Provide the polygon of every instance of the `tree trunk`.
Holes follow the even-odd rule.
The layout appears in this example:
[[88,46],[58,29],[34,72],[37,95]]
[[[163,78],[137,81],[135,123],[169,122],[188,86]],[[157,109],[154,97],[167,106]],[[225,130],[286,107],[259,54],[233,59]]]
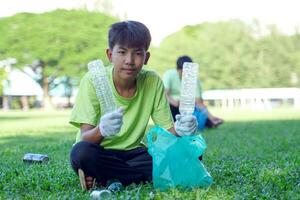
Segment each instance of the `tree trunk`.
[[8,110],[10,109],[9,96],[3,96],[3,110],[7,111]]
[[43,98],[43,107],[45,110],[49,110],[53,108],[53,106],[52,106],[49,94],[49,82],[47,77],[45,76],[43,76],[43,93],[44,91]]
[[30,97],[26,96],[22,96],[20,97],[22,108],[24,111],[30,110],[29,109],[29,99],[28,98]]

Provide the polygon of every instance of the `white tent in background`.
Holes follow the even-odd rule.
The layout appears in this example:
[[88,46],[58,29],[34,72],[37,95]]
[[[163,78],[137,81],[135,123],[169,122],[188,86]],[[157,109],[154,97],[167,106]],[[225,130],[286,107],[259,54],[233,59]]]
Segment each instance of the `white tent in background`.
[[5,96],[41,96],[43,95],[43,91],[40,85],[34,80],[29,76],[18,69],[13,69],[9,72],[7,80],[4,81],[3,94]]
[[8,73],[7,79],[5,81],[4,79],[3,88],[3,109],[9,109],[10,101],[12,97],[20,97],[23,109],[27,109],[29,108],[28,97],[33,97],[31,96],[37,97],[37,99],[41,100],[43,95],[43,91],[40,85],[28,75],[20,70],[15,68],[13,69],[11,68]]

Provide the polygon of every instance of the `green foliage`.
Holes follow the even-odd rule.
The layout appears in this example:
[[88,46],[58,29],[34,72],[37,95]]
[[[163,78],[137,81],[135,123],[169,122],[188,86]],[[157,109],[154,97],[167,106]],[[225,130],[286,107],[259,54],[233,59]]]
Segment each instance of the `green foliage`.
[[[191,56],[195,62],[200,63],[200,76],[204,89],[239,88],[268,87],[300,87],[300,33],[288,36],[281,34],[274,25],[269,27],[269,34],[263,36],[258,20],[251,24],[246,24],[237,20],[223,22],[207,23],[192,26],[188,26],[164,39],[159,47],[151,47],[151,58],[147,67],[156,70],[161,76],[167,69],[174,68],[177,57],[186,54]],[[86,70],[87,61],[97,58],[101,58],[107,63],[105,52],[107,45],[107,32],[110,25],[118,20],[100,13],[75,10],[71,11],[61,10],[40,14],[34,14],[24,13],[5,18],[0,18],[0,60],[9,57],[17,57],[20,66],[31,63],[38,58],[46,61],[45,76],[59,76],[64,75],[80,77]]]
[[41,14],[32,14],[26,13],[18,14],[14,16],[0,19],[0,30],[1,34],[0,41],[0,59],[11,57],[17,58],[19,65],[30,64],[37,59],[43,59],[46,63],[46,75],[58,75],[67,74],[70,76],[76,76],[85,71],[87,62],[96,58],[105,58],[105,50],[107,46],[107,32],[109,27],[116,19],[100,13],[75,10],[72,11],[60,10]]
[[244,24],[240,21],[233,20],[227,22],[205,23],[193,26],[187,26],[177,32],[170,35],[164,40],[158,48],[152,48],[152,57],[149,64],[162,75],[164,71],[170,68],[174,68],[177,57],[183,55],[188,55],[192,57],[194,61],[200,63],[200,77],[204,84],[204,88],[209,89],[232,88],[274,87],[300,87],[300,81],[291,81],[292,73],[298,80],[300,77],[300,38],[299,34],[288,36],[280,34],[275,27],[271,27],[269,35],[255,37],[257,27]]
[[[299,182],[300,178],[299,169],[300,164],[298,148],[300,127],[299,128],[300,113],[298,109],[283,109],[256,113],[249,111],[239,111],[223,112],[213,109],[213,113],[224,118],[226,122],[217,129],[206,130],[203,134],[207,143],[208,147],[204,156],[204,164],[214,179],[214,183],[210,188],[204,189],[199,188],[191,190],[173,189],[165,192],[153,191],[152,184],[140,185],[130,185],[122,192],[117,195],[116,199],[159,199],[163,200],[168,199],[274,199],[300,199]],[[90,199],[88,192],[83,192],[80,187],[78,178],[72,170],[69,163],[69,153],[75,139],[76,129],[67,124],[69,111],[52,112],[36,111],[20,112],[0,112],[1,127],[0,132],[0,158],[2,162],[0,166],[0,199]],[[50,163],[29,165],[22,162],[22,157],[27,152],[48,154],[50,158]]]

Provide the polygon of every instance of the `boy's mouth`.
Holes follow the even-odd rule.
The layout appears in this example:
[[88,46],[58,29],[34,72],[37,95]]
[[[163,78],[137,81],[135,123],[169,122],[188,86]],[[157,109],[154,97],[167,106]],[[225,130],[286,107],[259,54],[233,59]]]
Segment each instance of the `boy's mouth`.
[[128,74],[130,74],[135,73],[136,69],[134,68],[123,68],[122,70]]

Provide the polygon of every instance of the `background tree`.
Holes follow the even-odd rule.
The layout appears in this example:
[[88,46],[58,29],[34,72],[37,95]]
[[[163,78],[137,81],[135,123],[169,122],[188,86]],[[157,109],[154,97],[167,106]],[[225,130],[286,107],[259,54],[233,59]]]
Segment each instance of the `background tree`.
[[277,30],[275,26],[269,27],[270,34],[262,35],[260,29],[254,24],[246,24],[237,20],[232,21],[211,23],[205,23],[193,26],[187,26],[179,31],[168,36],[161,44],[158,48],[152,48],[152,57],[148,65],[155,69],[162,75],[164,71],[170,68],[174,68],[177,57],[186,54],[191,56],[195,62],[200,63],[200,77],[203,82],[206,89],[237,88],[270,87],[299,87],[298,78],[300,74],[299,59],[300,55],[299,34],[289,36],[281,34]]
[[[26,64],[30,64],[37,59],[43,62],[43,87],[47,99],[48,97],[48,91],[49,77],[54,76],[67,75],[73,77],[80,77],[86,70],[86,65],[88,61],[98,58],[106,58],[104,49],[107,47],[107,32],[110,24],[118,20],[114,18],[100,13],[78,10],[69,11],[63,10],[56,10],[56,11],[40,14],[30,14],[26,13],[18,14],[14,16],[0,19],[0,30],[1,34],[0,41],[0,60],[9,57],[13,57],[17,58],[19,67]],[[108,60],[103,61],[107,63]]]
[[[168,68],[174,68],[177,57],[186,54],[190,55],[194,61],[200,63],[200,77],[204,84],[204,89],[239,88],[268,87],[300,87],[299,79],[300,75],[300,34],[286,35],[280,33],[275,26],[268,27],[269,34],[263,35],[263,28],[256,19],[250,25],[237,20],[223,22],[205,23],[192,26],[187,26],[165,38],[158,48],[151,47],[151,58],[147,68],[155,69],[161,76]],[[100,13],[75,10],[71,11],[57,10],[52,12],[40,14],[31,14],[25,13],[6,18],[0,19],[0,59],[11,57],[17,58],[20,66],[27,64],[33,64],[33,60],[40,60],[43,65],[43,86],[46,96],[48,90],[49,80],[53,80],[56,76],[66,75],[70,77],[81,77],[86,71],[86,64],[91,60],[101,58],[108,65],[104,50],[107,46],[107,32],[110,24],[115,23],[117,19]]]
[[[261,80],[260,85],[263,85],[275,87],[283,87],[281,86],[290,87],[300,86],[297,82],[293,82],[292,78],[293,74],[298,79],[299,75],[300,65],[300,38],[298,33],[292,36],[288,36],[281,34],[277,28],[273,26],[269,27],[270,34],[267,36],[260,39],[257,43],[258,49],[258,53],[257,57],[259,62],[260,68],[260,73],[258,76],[258,80]],[[266,79],[267,77],[267,81],[263,81]]]

